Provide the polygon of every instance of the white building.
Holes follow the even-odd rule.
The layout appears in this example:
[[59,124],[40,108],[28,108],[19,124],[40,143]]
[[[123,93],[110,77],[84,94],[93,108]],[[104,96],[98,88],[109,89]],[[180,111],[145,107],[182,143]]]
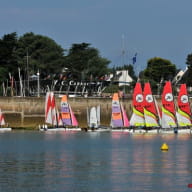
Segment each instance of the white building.
[[112,73],[111,75],[110,73],[110,76],[108,80],[106,81],[111,81],[113,80],[115,82],[119,82],[119,86],[130,85],[130,84],[133,80],[131,76],[129,75],[128,70],[119,70],[121,71],[116,71],[115,78]]

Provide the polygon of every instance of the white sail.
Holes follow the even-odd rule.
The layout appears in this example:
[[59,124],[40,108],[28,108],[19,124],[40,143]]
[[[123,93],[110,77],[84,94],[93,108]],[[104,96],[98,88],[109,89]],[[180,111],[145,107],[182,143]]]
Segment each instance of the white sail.
[[87,123],[90,128],[90,117],[88,116],[90,116],[89,112],[90,114],[89,109],[87,106]]
[[130,125],[133,126],[140,126],[144,125],[144,120],[143,116],[140,116],[135,113],[132,113],[132,115],[130,119]]
[[170,116],[163,112],[162,113],[161,127],[164,128],[173,128],[177,127],[177,126],[174,119],[170,117]]
[[100,105],[98,105],[97,108],[97,118],[98,126],[100,126]]
[[52,112],[51,107],[51,96],[50,92],[48,92],[46,93],[45,106],[45,122],[51,124],[52,124],[52,113],[51,110]]
[[54,126],[58,125],[58,122],[56,108],[55,97],[53,92],[51,92],[51,106],[52,120],[52,125],[56,125]]
[[90,121],[89,125],[92,129],[92,126],[94,128],[98,128],[98,123],[97,116],[96,107],[92,107],[90,110]]
[[56,107],[54,93],[52,92],[47,92],[46,94],[45,109],[45,122],[53,125],[57,125],[58,124],[57,120],[56,111]]
[[191,120],[186,117],[182,115],[178,112],[176,112],[177,122],[178,120],[178,125],[181,127],[187,126],[191,126]]

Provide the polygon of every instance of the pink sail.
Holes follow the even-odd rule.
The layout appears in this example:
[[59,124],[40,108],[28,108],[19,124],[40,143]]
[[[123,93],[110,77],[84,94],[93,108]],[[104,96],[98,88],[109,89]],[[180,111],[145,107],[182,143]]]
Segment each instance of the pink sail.
[[70,105],[69,104],[71,116],[72,124],[72,126],[78,126],[78,122],[75,116],[73,111],[72,110]]
[[123,117],[123,121],[124,127],[129,127],[130,126],[130,122],[129,121],[126,113],[124,108],[122,104],[121,103],[121,108]]

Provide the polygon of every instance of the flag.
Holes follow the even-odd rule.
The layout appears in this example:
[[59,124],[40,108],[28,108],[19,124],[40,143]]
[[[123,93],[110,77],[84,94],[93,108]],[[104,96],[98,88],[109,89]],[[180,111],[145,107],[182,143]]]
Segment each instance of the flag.
[[133,66],[136,62],[137,53],[135,53],[134,57],[132,58]]

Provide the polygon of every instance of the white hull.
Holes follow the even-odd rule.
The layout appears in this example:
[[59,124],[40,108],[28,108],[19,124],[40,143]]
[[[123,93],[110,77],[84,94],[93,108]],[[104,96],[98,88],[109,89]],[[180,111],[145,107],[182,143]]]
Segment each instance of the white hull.
[[135,134],[175,134],[174,130],[173,129],[171,130],[155,129],[149,130],[140,129],[142,130],[137,129],[136,130],[132,130],[132,132],[130,133]]
[[54,131],[52,132],[57,131],[81,131],[81,128],[41,128],[38,130],[43,131]]
[[129,132],[132,134],[143,134],[147,133],[146,130],[142,129],[133,129]]
[[0,132],[9,131],[13,130],[11,129],[13,128],[0,128]]
[[94,129],[93,130],[91,129],[86,130],[89,132],[110,132],[112,130],[109,128],[98,128]]
[[133,129],[118,129],[112,128],[111,131],[114,132],[130,132],[131,134],[132,130]]
[[192,129],[178,129],[178,134],[192,134]]
[[140,129],[142,130],[134,130],[133,132],[133,130],[129,133],[135,134],[192,134],[192,129],[179,129],[178,128],[177,133],[175,133],[174,129],[158,129],[146,130]]

